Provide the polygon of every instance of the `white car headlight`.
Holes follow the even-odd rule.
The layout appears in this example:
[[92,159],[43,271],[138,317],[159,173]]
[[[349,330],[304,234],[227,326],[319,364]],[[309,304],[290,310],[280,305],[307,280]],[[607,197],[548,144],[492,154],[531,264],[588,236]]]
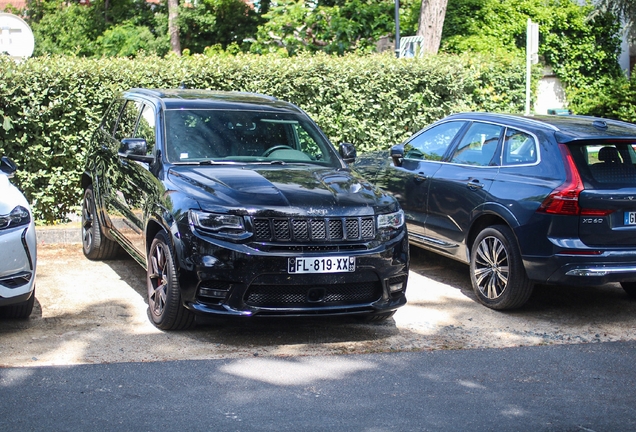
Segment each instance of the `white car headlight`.
[[0,215],[0,229],[6,229],[29,224],[31,220],[29,210],[22,206],[17,206],[7,215]]
[[193,210],[189,210],[189,221],[191,225],[200,230],[215,235],[231,238],[244,238],[248,234],[245,229],[243,218],[240,216],[224,214],[219,214]]
[[397,229],[403,226],[405,218],[404,217],[404,213],[401,209],[400,211],[394,213],[378,215],[378,229],[388,228]]

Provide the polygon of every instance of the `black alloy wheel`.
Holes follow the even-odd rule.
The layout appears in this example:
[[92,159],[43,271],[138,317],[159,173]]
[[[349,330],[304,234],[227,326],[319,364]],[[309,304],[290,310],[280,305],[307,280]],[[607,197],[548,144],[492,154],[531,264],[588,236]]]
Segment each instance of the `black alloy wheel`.
[[82,242],[84,255],[91,260],[105,260],[117,257],[120,251],[119,245],[114,241],[109,239],[103,234],[97,213],[93,187],[90,186],[85,189],[82,205],[82,216],[81,220],[82,232]]
[[148,256],[147,269],[147,279],[149,314],[154,326],[164,330],[179,330],[186,329],[192,326],[194,322],[194,314],[182,305],[179,284],[173,255],[168,238],[164,232],[159,232],[152,242]]

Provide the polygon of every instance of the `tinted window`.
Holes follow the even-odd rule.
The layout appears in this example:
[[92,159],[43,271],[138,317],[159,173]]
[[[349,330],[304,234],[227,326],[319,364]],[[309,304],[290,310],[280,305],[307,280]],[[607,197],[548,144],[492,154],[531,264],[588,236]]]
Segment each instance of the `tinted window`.
[[636,185],[636,169],[634,163],[636,160],[636,154],[631,144],[605,144],[597,143],[595,144],[581,145],[571,144],[569,147],[575,162],[582,176],[597,183],[604,184],[625,184]]
[[155,116],[153,108],[147,105],[144,105],[141,112],[134,137],[137,138],[141,138],[146,139],[148,154],[151,154],[154,148],[156,139],[155,136],[156,132],[155,123]]
[[278,161],[291,162],[313,162],[323,164],[340,164],[330,143],[323,138],[314,124],[305,118],[291,114],[283,114],[262,112],[205,110],[170,110],[165,112],[168,160],[172,162],[183,162],[207,160],[258,162]]
[[444,123],[433,127],[416,136],[405,145],[405,157],[412,159],[441,160],[446,151],[459,131],[467,123],[461,121]]
[[117,124],[114,136],[117,140],[121,140],[125,138],[129,138],[133,137],[134,132],[139,112],[139,105],[132,101],[127,101],[122,111]]
[[105,115],[103,121],[102,126],[111,136],[113,133],[122,107],[126,100],[118,99],[113,102],[107,111]]
[[508,129],[505,137],[503,151],[503,165],[509,165],[530,164],[538,162],[538,147],[534,138],[529,134],[513,129]]
[[499,143],[499,139],[503,130],[502,126],[476,122],[472,124],[461,140],[460,143],[452,155],[451,162],[461,164],[480,166],[487,166],[492,164],[496,164],[497,161],[493,161]]

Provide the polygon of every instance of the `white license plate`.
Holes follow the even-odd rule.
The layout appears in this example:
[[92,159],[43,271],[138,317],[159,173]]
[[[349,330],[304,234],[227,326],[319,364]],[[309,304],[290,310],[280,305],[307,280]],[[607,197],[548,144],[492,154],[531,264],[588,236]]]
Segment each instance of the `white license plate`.
[[625,212],[624,215],[624,225],[636,225],[636,212]]
[[327,273],[350,272],[355,272],[355,257],[339,256],[341,257],[318,257],[288,258],[288,272],[297,274],[302,273]]

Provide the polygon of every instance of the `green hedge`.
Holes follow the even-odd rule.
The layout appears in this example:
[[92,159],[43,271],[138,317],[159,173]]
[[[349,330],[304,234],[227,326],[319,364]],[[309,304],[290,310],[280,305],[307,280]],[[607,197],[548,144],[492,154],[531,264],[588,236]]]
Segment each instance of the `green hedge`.
[[525,70],[523,62],[518,59],[471,56],[441,55],[414,60],[396,59],[389,55],[331,57],[322,55],[287,58],[248,55],[211,57],[195,56],[161,58],[147,57],[133,59],[86,59],[70,57],[53,57],[35,58],[17,64],[6,59],[0,60],[0,153],[12,157],[21,168],[15,179],[32,203],[36,217],[40,222],[53,223],[78,210],[81,193],[79,181],[89,140],[111,98],[118,92],[133,87],[168,88],[184,83],[187,87],[258,92],[271,95],[297,104],[313,117],[334,143],[351,141],[360,152],[387,148],[392,144],[400,142],[427,124],[450,113],[466,110],[482,110],[508,112],[523,112],[525,92]]
[[609,79],[601,80],[594,85],[577,91],[572,93],[569,106],[576,114],[584,114],[616,119],[636,123],[636,79],[633,74],[631,79],[624,77],[616,79]]

